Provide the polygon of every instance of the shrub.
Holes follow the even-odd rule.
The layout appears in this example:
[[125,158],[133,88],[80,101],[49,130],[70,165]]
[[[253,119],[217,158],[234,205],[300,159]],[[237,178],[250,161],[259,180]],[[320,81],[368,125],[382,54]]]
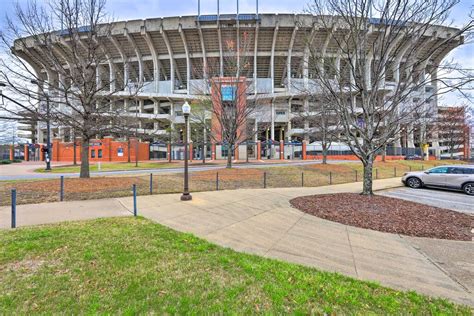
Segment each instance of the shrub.
[[4,165],[7,164],[11,164],[11,161],[9,160],[0,160],[0,164]]

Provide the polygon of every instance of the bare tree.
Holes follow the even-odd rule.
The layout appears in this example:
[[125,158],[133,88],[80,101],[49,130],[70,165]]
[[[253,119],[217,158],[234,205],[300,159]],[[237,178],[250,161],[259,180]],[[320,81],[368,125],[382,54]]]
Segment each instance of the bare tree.
[[469,128],[468,121],[468,106],[457,106],[455,107],[443,107],[439,109],[439,115],[436,124],[436,128],[440,139],[447,148],[451,159],[453,159],[455,154],[460,148],[462,146],[467,145]]
[[[1,65],[5,70],[1,75],[14,92],[23,97],[24,105],[20,107],[22,112],[37,116],[39,120],[51,119],[56,125],[68,127],[74,130],[75,135],[82,138],[80,178],[89,178],[89,141],[95,137],[113,133],[121,116],[127,114],[123,107],[116,107],[110,96],[125,88],[125,80],[119,71],[114,70],[115,65],[108,54],[104,42],[111,34],[112,27],[105,9],[105,0],[54,0],[44,6],[33,0],[23,7],[17,4],[11,16],[7,18],[7,28],[2,34],[2,39],[10,58]],[[117,78],[109,78],[106,69],[117,74]]]
[[190,117],[190,121],[192,128],[196,130],[193,134],[193,143],[200,144],[201,148],[202,163],[205,164],[206,160],[206,150],[208,142],[210,138],[212,105],[204,99],[205,100],[197,100],[191,104],[192,108]]
[[[452,65],[441,62],[446,53],[454,47],[463,43],[463,35],[472,30],[473,22],[460,29],[439,26],[447,23],[450,11],[456,4],[458,0],[397,0],[364,1],[354,0],[313,0],[307,10],[317,16],[314,27],[328,30],[327,44],[322,44],[312,40],[309,49],[308,68],[318,94],[334,103],[337,114],[340,118],[343,131],[341,138],[361,161],[364,167],[363,188],[362,195],[373,195],[372,184],[373,164],[377,155],[388,144],[398,139],[403,129],[413,130],[420,118],[428,117],[433,111],[432,103],[440,95],[460,88],[472,79],[462,77],[450,77],[452,73]],[[438,69],[443,69],[443,77],[437,75]],[[326,50],[329,45],[333,54],[327,54]],[[424,90],[429,85],[431,90]]]
[[339,133],[341,133],[341,121],[337,113],[334,103],[323,95],[323,96],[315,94],[313,95],[310,89],[306,93],[309,100],[309,106],[307,110],[300,106],[299,111],[294,112],[296,117],[295,120],[299,120],[308,124],[309,128],[304,130],[304,137],[309,139],[310,141],[316,139],[321,145],[322,163],[327,164],[327,159],[331,145],[339,139]]
[[248,128],[264,110],[264,105],[269,103],[269,99],[255,93],[255,81],[248,79],[253,77],[253,68],[250,61],[251,54],[250,49],[252,41],[248,32],[243,31],[237,38],[223,38],[224,50],[222,62],[215,60],[215,62],[210,61],[199,75],[205,78],[203,83],[195,85],[194,89],[202,95],[198,103],[212,105],[210,108],[213,124],[210,136],[216,141],[221,142],[228,148],[227,161],[227,168],[232,168],[232,152],[238,144],[250,138],[249,132],[256,133],[256,129]]

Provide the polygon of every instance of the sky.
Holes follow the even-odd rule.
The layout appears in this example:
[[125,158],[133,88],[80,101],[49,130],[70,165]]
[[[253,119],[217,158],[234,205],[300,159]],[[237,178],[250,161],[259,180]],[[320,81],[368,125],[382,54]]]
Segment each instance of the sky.
[[[112,14],[114,20],[130,20],[174,16],[197,15],[198,7],[198,0],[107,0],[108,13]],[[301,13],[309,2],[311,0],[259,0],[259,13]],[[460,64],[465,68],[474,69],[474,44],[472,43],[458,48],[450,52],[446,58],[448,60],[452,60]],[[474,0],[459,0],[459,3],[452,12],[451,17],[453,26],[461,26],[469,21],[469,13],[474,10]],[[3,27],[4,23],[4,17],[7,13],[12,11],[14,4],[18,1],[22,4],[28,0],[0,0],[0,26]],[[201,6],[201,14],[216,14],[217,10],[217,0],[200,0]],[[239,0],[239,12],[244,13],[252,13],[256,12],[256,0]],[[235,13],[237,6],[237,0],[220,0],[220,13]],[[457,105],[465,101],[459,98],[454,93],[440,98],[440,105]],[[43,0],[36,0],[40,2]]]

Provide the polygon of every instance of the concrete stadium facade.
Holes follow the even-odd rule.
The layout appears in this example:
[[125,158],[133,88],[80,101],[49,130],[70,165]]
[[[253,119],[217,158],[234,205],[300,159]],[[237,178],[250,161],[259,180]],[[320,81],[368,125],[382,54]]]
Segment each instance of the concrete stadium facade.
[[[324,29],[314,26],[318,16],[287,14],[224,14],[162,18],[114,22],[111,36],[99,39],[110,57],[109,61],[97,68],[97,81],[109,84],[110,91],[122,90],[113,96],[112,102],[123,104],[140,119],[140,130],[152,140],[166,133],[166,128],[185,124],[180,108],[185,101],[191,101],[200,97],[199,87],[205,80],[205,69],[211,64],[219,65],[221,77],[232,76],[226,70],[224,64],[226,39],[234,39],[238,44],[245,31],[252,40],[249,44],[249,58],[252,76],[246,78],[255,86],[251,94],[263,96],[270,100],[264,114],[254,118],[256,124],[268,124],[266,133],[255,135],[255,141],[269,139],[275,141],[305,140],[310,143],[318,139],[309,139],[308,132],[312,127],[309,123],[295,120],[295,114],[300,108],[309,109],[309,101],[302,91],[311,85],[311,74],[305,65],[309,57],[309,50],[306,44],[309,33],[314,46],[321,47],[322,57],[340,59],[337,48],[329,41],[334,32],[344,32],[344,29]],[[46,81],[57,75],[43,63],[42,48],[33,44],[29,47],[16,49],[16,53],[44,75]],[[438,71],[437,66],[448,53],[463,41],[462,40],[443,43],[444,49],[436,51],[434,56],[419,56],[428,60],[423,71],[435,78]],[[439,26],[432,38],[419,38],[426,45],[440,45],[455,29]],[[130,82],[143,82],[142,88],[135,96],[139,101],[136,107],[127,107],[129,93],[127,88]],[[386,78],[384,89],[394,89],[400,80],[399,64],[394,64],[391,75]],[[392,145],[399,147],[415,147],[417,142],[416,133],[409,133]],[[53,135],[67,141],[70,134],[67,126],[57,126],[53,128]],[[44,124],[32,129],[32,139],[37,142],[44,142]],[[412,97],[421,98],[431,94],[436,85],[426,85],[425,90]],[[436,110],[438,99],[427,98],[427,103]],[[68,46],[58,43],[58,54]],[[398,63],[403,62],[403,52],[398,52]],[[436,149],[437,141],[434,137],[431,141],[432,148]]]

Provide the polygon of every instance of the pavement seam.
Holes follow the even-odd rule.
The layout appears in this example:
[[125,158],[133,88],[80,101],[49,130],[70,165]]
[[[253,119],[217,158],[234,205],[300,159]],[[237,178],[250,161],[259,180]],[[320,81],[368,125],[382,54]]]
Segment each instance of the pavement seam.
[[[224,226],[220,228],[214,230],[204,235],[204,236],[208,236],[215,233],[219,231],[235,225],[239,224],[243,222],[271,211],[272,210],[263,210],[263,212],[252,215],[246,218]],[[218,215],[220,214],[215,213],[211,213],[214,214]],[[227,217],[227,218],[231,219],[228,217]],[[208,212],[210,213],[212,212]],[[225,216],[224,214],[223,216]]]
[[418,247],[416,247],[409,242],[409,240],[405,239],[403,235],[399,235],[399,236],[405,243],[409,245],[409,247],[413,249],[427,259],[427,261],[437,268],[440,271],[444,274],[451,280],[460,286],[464,291],[468,293],[472,293],[469,289],[456,278],[443,268],[434,260],[428,255],[424,252]]
[[287,235],[288,235],[288,232],[295,227],[297,223],[299,223],[304,216],[305,215],[304,213],[300,215],[299,219],[285,231],[281,236],[281,237],[276,240],[268,249],[265,253],[264,255],[267,255],[272,249],[273,251],[274,246],[278,243]]
[[359,278],[359,276],[358,272],[355,258],[354,253],[350,239],[348,228],[348,227],[349,226],[345,225],[346,236],[347,236],[349,246],[351,253],[352,258],[355,271],[357,278]]
[[119,202],[118,203],[124,207],[126,211],[130,212],[129,213],[133,214],[133,211],[128,208],[120,199],[116,198],[115,200]]

